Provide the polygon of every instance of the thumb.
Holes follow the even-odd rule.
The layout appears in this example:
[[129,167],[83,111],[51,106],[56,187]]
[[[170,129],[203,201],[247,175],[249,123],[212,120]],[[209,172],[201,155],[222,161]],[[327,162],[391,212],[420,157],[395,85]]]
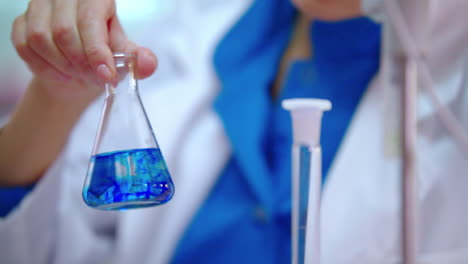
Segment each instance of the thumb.
[[157,58],[155,54],[149,49],[144,47],[139,46],[133,42],[129,40],[124,32],[122,27],[116,15],[109,21],[109,44],[112,52],[120,52],[136,54],[137,58],[135,70],[135,74],[137,79],[143,79],[148,77],[152,75],[155,71],[157,67]]

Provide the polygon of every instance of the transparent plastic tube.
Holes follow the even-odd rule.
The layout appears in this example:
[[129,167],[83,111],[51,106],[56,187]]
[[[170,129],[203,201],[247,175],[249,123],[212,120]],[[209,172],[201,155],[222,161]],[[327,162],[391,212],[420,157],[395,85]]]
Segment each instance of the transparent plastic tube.
[[320,213],[321,191],[321,157],[320,136],[321,121],[323,111],[331,110],[331,104],[328,100],[310,99],[292,99],[283,101],[283,107],[291,112],[293,127],[292,168],[292,242],[292,264],[316,264],[320,263]]
[[293,259],[292,263],[296,264],[303,263],[319,263],[320,253],[320,216],[321,176],[321,150],[320,146],[311,146],[303,144],[293,144],[293,173],[292,177],[293,195],[292,227]]

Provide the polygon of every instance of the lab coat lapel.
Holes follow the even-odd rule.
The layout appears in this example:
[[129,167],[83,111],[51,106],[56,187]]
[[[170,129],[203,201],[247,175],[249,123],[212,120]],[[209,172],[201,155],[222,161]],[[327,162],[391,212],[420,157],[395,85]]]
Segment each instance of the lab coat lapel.
[[269,178],[270,173],[267,168],[265,157],[262,152],[262,138],[266,128],[267,110],[268,102],[265,97],[259,94],[256,97],[254,94],[262,91],[250,91],[248,96],[244,97],[234,97],[230,100],[225,102],[222,106],[224,110],[221,111],[224,122],[224,126],[231,142],[233,150],[233,158],[238,160],[243,172],[242,174],[245,178],[248,186],[257,200],[265,206],[271,205],[272,192],[272,184]]
[[214,58],[215,67],[222,86],[222,90],[217,99],[215,105],[216,110],[221,118],[233,149],[233,158],[238,160],[248,186],[258,201],[271,212],[273,204],[273,186],[264,153],[264,137],[266,133],[269,111],[271,107],[270,96],[270,85],[276,73],[278,63],[287,44],[295,13],[289,2],[283,1],[278,1],[274,3],[264,0],[254,2],[248,11],[225,37],[218,46]]

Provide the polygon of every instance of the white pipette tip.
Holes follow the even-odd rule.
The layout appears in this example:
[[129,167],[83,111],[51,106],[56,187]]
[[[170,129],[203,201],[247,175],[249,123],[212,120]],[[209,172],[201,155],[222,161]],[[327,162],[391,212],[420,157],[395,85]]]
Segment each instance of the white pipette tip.
[[320,145],[320,137],[321,121],[323,112],[331,109],[332,105],[330,101],[325,99],[304,99],[288,99],[283,101],[282,104],[283,108],[290,111],[291,113],[293,125],[293,139],[295,144],[305,144],[313,146]]
[[287,110],[293,111],[298,110],[305,110],[326,111],[331,110],[332,105],[330,101],[325,99],[315,99],[299,98],[297,99],[291,99],[283,100],[282,103],[282,107]]

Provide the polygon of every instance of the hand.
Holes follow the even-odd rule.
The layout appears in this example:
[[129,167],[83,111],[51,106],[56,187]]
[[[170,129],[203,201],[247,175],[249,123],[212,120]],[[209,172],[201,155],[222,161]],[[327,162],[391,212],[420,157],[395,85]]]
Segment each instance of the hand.
[[[19,55],[27,64],[36,77],[43,83],[54,83],[54,85],[42,85],[48,87],[48,92],[64,95],[72,98],[79,94],[88,93],[84,87],[97,86],[102,87],[102,83],[112,81],[116,75],[112,54],[114,52],[121,52],[136,53],[138,57],[136,71],[136,77],[141,78],[146,78],[154,72],[157,66],[156,56],[147,48],[140,47],[127,39],[116,15],[115,0],[31,0],[27,10],[24,14],[16,18],[11,35],[12,41]],[[61,86],[51,88],[50,86]]]
[[356,17],[361,16],[361,0],[291,0],[297,8],[308,17],[312,19],[318,19],[328,21],[334,21]]

